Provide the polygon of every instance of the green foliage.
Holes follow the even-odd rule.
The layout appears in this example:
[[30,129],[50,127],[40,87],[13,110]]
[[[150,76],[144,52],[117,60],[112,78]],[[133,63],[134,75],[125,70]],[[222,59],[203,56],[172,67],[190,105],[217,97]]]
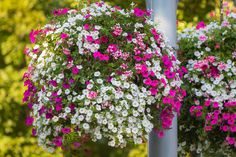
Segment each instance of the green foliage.
[[0,156],[3,157],[36,157],[40,156],[47,157],[55,156],[58,157],[62,157],[62,153],[60,151],[56,151],[53,155],[44,151],[43,149],[38,147],[37,144],[36,139],[34,138],[30,138],[20,137],[14,138],[7,136],[3,136],[5,137],[1,137],[0,148]]

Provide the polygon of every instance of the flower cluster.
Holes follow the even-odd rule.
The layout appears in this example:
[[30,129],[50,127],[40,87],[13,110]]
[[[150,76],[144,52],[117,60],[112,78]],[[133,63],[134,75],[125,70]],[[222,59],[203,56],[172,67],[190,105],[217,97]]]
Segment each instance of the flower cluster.
[[118,7],[112,7],[102,2],[100,3],[95,3],[88,7],[84,8],[80,11],[75,10],[61,9],[54,12],[54,20],[39,30],[32,31],[29,38],[34,45],[31,49],[26,49],[25,53],[32,58],[28,70],[24,75],[25,85],[29,88],[25,91],[23,101],[28,104],[30,112],[26,120],[27,125],[33,125],[33,135],[38,137],[39,144],[50,151],[52,151],[57,147],[64,147],[71,143],[78,148],[85,142],[90,140],[95,141],[103,139],[108,140],[108,145],[115,147],[123,147],[129,142],[137,144],[143,143],[148,138],[148,134],[154,129],[159,133],[171,127],[174,112],[179,113],[182,100],[186,93],[181,87],[182,82],[181,78],[186,72],[185,67],[179,67],[179,62],[175,57],[174,51],[168,44],[163,36],[158,29],[148,17],[150,13],[137,8],[127,11],[123,10]]
[[[180,51],[186,55],[182,64],[186,65],[188,72],[184,77],[188,93],[188,97],[184,103],[186,104],[183,112],[183,116],[181,119],[179,128],[181,137],[179,149],[184,153],[185,152],[195,151],[199,153],[204,151],[210,153],[223,152],[229,155],[236,150],[236,126],[235,122],[236,118],[236,112],[235,108],[236,102],[236,62],[235,58],[236,42],[236,14],[230,13],[221,24],[217,22],[213,22],[207,25],[204,22],[200,22],[195,28],[187,29],[180,35],[179,39]],[[189,135],[189,139],[187,139],[187,135]],[[181,134],[185,136],[184,138]]]

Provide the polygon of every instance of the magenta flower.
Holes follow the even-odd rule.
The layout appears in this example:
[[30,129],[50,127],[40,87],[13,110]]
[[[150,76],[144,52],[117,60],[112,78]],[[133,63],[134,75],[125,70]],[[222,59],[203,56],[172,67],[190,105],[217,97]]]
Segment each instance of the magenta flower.
[[148,78],[144,80],[144,84],[150,86],[152,82],[152,81],[148,76]]
[[230,126],[230,131],[234,133],[236,132],[236,126]]
[[223,131],[226,132],[230,129],[229,128],[227,125],[224,125],[222,128]]
[[204,106],[208,107],[209,105],[210,107],[211,101],[210,100],[206,100],[204,103]]
[[29,35],[29,36],[31,43],[36,43],[36,38],[37,36],[40,32],[40,30],[32,30]]
[[205,23],[202,21],[201,22],[200,21],[196,27],[197,30],[201,29],[206,27]]
[[230,114],[228,113],[224,113],[222,114],[223,120],[228,120],[230,118]]
[[63,15],[68,13],[69,9],[67,8],[61,8],[63,9],[58,9],[53,11],[53,15],[56,16],[58,16]]
[[59,136],[53,139],[53,141],[54,145],[58,147],[61,147],[62,145],[62,137]]
[[34,120],[34,118],[30,116],[28,116],[25,121],[25,123],[27,126],[31,126],[33,124]]
[[56,107],[55,108],[57,112],[62,110],[62,104],[56,104]]
[[98,58],[102,61],[109,61],[109,56],[107,55],[102,55]]
[[145,13],[145,12],[138,8],[134,8],[134,14],[138,17],[143,17]]
[[113,53],[117,51],[118,51],[118,46],[115,44],[110,44],[107,49],[107,50],[109,53]]
[[229,145],[233,145],[235,143],[235,139],[232,137],[227,137],[226,140],[227,141]]
[[100,58],[101,54],[99,51],[97,51],[93,53],[93,57],[96,58]]
[[86,38],[87,41],[91,43],[94,41],[93,37],[89,35],[87,35]]
[[69,37],[69,35],[65,33],[62,33],[60,36],[61,39],[65,39]]
[[156,95],[158,91],[157,88],[151,88],[150,91],[152,95]]
[[67,134],[71,133],[71,129],[67,127],[66,128],[62,128],[61,130],[63,134]]
[[90,29],[90,25],[88,24],[86,24],[82,27],[86,30],[89,30]]
[[79,69],[77,67],[73,67],[72,69],[72,73],[75,75],[77,75],[79,73]]
[[62,85],[64,89],[69,89],[70,87],[70,85],[66,83],[62,83],[64,84]]
[[169,91],[170,96],[174,97],[176,95],[176,91],[172,89]]
[[152,80],[151,84],[149,84],[153,87],[156,87],[158,84],[159,83],[158,80]]

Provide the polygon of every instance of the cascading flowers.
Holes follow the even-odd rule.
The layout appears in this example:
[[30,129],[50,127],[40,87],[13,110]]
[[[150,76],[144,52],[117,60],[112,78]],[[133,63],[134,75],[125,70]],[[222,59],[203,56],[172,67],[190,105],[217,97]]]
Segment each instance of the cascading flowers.
[[108,140],[108,145],[114,147],[124,147],[129,142],[137,144],[143,143],[147,138],[149,133],[153,128],[157,130],[158,135],[162,136],[162,131],[171,127],[174,112],[179,113],[181,106],[181,102],[186,93],[181,87],[182,82],[181,78],[186,71],[184,67],[179,68],[179,62],[174,55],[174,51],[168,44],[165,39],[156,26],[149,18],[150,12],[136,8],[126,11],[118,7],[112,7],[102,2],[100,3],[95,3],[79,11],[67,9],[60,9],[53,12],[55,17],[52,22],[46,25],[41,30],[35,30],[30,33],[30,39],[34,46],[25,50],[25,52],[31,59],[28,70],[24,75],[25,85],[28,87],[24,94],[23,102],[28,103],[29,109],[29,115],[26,120],[27,125],[33,125],[32,134],[38,137],[39,145],[42,146],[52,152],[57,147],[65,147],[71,144],[78,148],[87,141],[96,141],[104,139]]
[[189,72],[184,76],[188,93],[188,97],[184,103],[185,105],[179,125],[180,135],[180,140],[179,149],[183,154],[190,151],[199,153],[204,152],[211,154],[221,152],[229,156],[232,156],[236,149],[236,126],[235,122],[236,118],[236,13],[229,13],[221,24],[218,22],[213,22],[207,25],[203,22],[201,22],[194,28],[185,30],[179,37],[180,52],[184,54],[183,63]]

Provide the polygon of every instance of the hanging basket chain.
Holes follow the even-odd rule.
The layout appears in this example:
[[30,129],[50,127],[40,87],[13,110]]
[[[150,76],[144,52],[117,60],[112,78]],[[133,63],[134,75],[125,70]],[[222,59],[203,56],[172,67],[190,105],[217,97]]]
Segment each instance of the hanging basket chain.
[[220,23],[222,23],[223,22],[224,14],[223,1],[224,0],[220,0]]

